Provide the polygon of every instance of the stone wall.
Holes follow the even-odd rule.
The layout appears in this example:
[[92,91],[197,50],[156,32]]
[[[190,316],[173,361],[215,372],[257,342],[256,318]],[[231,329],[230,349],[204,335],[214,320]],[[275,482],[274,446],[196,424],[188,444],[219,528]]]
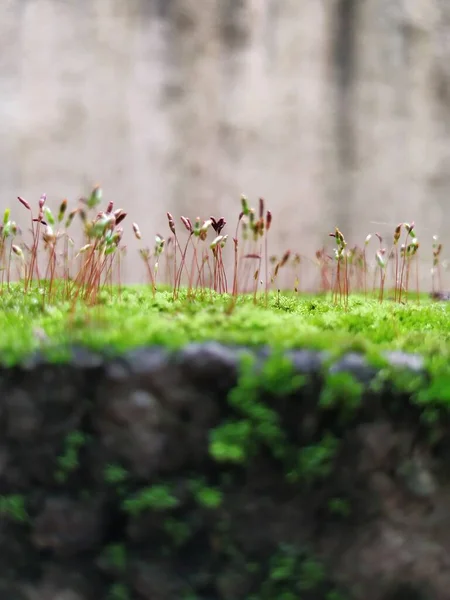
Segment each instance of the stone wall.
[[66,362],[55,364],[38,355],[14,367],[3,367],[0,372],[0,596],[9,600],[272,600],[276,598],[314,600],[446,600],[450,583],[450,531],[448,523],[448,411],[445,406],[416,394],[428,383],[420,357],[391,353],[385,366],[371,366],[363,357],[353,353],[331,363],[325,354],[300,350],[282,356],[211,344],[189,346],[172,355],[159,348],[140,349],[121,356],[100,356],[78,348]]
[[[0,11],[0,207],[12,204],[18,194],[31,199],[46,191],[54,204],[66,195],[73,199],[99,181],[107,196],[127,206],[149,239],[165,226],[165,210],[194,217],[221,213],[234,221],[240,193],[266,197],[275,214],[272,250],[292,249],[312,253],[337,223],[353,242],[361,242],[370,230],[390,231],[399,220],[416,220],[418,233],[426,250],[434,233],[445,234],[450,224],[446,204],[450,191],[450,43],[450,4],[444,0],[203,0],[3,0]],[[142,271],[131,258],[127,272],[132,281],[141,277]]]

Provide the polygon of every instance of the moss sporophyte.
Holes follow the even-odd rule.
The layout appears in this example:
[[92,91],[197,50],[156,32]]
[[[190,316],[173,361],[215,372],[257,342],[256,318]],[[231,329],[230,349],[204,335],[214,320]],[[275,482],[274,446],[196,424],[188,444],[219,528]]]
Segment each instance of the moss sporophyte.
[[[118,351],[138,345],[164,345],[177,348],[188,342],[214,339],[226,343],[253,346],[268,345],[282,349],[297,347],[354,349],[366,351],[391,347],[427,354],[448,354],[449,313],[447,307],[419,294],[418,283],[420,249],[414,223],[399,223],[385,241],[379,233],[369,234],[360,244],[352,245],[338,226],[332,232],[329,245],[319,249],[311,259],[289,249],[278,256],[270,254],[270,239],[277,219],[261,198],[254,209],[246,197],[242,196],[235,224],[228,235],[228,224],[223,217],[192,218],[167,214],[167,230],[156,234],[153,245],[141,247],[140,255],[149,285],[122,286],[127,232],[141,242],[146,238],[136,221],[127,226],[127,211],[103,200],[101,188],[96,187],[72,208],[64,198],[53,211],[45,194],[34,205],[20,196],[18,200],[19,208],[27,212],[30,233],[21,230],[9,209],[5,211],[0,228],[0,351],[3,361],[14,361],[36,347],[61,350],[72,343],[81,343],[97,349],[108,347]],[[432,285],[435,296],[441,292],[443,247],[437,239],[433,239],[429,249],[433,259]],[[306,260],[317,266],[318,294],[306,294],[302,289],[302,270]]]

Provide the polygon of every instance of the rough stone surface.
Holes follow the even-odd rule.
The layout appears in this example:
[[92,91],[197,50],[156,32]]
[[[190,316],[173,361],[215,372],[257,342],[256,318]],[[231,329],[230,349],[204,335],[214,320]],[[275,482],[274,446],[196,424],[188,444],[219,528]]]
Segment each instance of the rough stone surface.
[[[110,359],[77,348],[67,365],[51,365],[40,356],[0,373],[0,556],[0,596],[8,600],[92,600],[97,599],[177,600],[193,597],[203,600],[272,600],[287,592],[308,600],[321,600],[339,592],[350,600],[447,600],[450,587],[450,495],[447,440],[449,424],[445,418],[439,424],[439,441],[432,443],[409,393],[390,389],[388,379],[381,388],[372,388],[377,370],[355,352],[331,363],[327,354],[303,350],[287,352],[295,374],[303,375],[301,387],[280,395],[276,387],[260,389],[255,412],[245,413],[246,398],[242,395],[242,406],[228,406],[227,396],[238,381],[240,355],[250,352],[255,358],[255,381],[262,386],[265,362],[271,359],[268,349],[252,351],[212,343],[191,345],[172,354],[160,348],[144,348]],[[242,419],[254,424],[252,441],[260,440],[242,465],[214,460],[209,447],[215,427]],[[319,400],[328,375],[346,371],[362,384],[363,400],[350,414],[336,405],[321,407]],[[268,407],[275,411],[286,442],[306,469],[300,479],[291,478],[279,446],[272,447],[262,420]],[[393,353],[386,356],[394,368],[417,374],[423,367],[420,357]],[[339,442],[330,460],[322,455],[329,435]]]

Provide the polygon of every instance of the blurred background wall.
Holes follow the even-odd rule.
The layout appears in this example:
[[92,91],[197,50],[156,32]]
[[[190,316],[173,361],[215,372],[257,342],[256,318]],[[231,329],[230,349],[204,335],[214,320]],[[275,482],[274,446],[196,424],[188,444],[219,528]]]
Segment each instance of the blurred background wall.
[[[327,233],[338,224],[351,242],[361,243],[370,231],[391,232],[398,221],[415,219],[423,257],[431,253],[431,235],[439,233],[445,244],[450,222],[450,2],[446,0],[2,0],[0,7],[0,208],[13,205],[17,216],[23,212],[14,199],[20,194],[34,203],[44,191],[55,207],[64,196],[74,201],[99,182],[107,198],[128,209],[130,221],[137,221],[150,245],[157,230],[168,234],[165,212],[193,217],[226,216],[233,230],[242,191],[255,203],[263,195],[274,214],[272,250],[281,252],[288,247],[310,255],[327,239]],[[132,254],[127,270],[130,280],[141,278],[142,268]],[[129,231],[130,251],[136,246]]]

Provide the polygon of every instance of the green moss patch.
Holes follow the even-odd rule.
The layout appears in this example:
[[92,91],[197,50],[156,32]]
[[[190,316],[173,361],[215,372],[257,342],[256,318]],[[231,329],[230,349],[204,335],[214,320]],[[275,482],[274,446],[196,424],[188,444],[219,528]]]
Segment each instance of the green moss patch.
[[201,342],[209,340],[252,347],[267,345],[279,349],[300,348],[325,349],[339,352],[349,350],[369,352],[387,349],[397,349],[422,354],[429,360],[441,362],[448,360],[450,345],[450,308],[447,304],[435,303],[425,299],[421,302],[404,305],[365,299],[357,296],[350,298],[348,308],[334,304],[330,297],[319,297],[272,294],[266,307],[264,298],[254,304],[252,297],[244,296],[239,298],[234,310],[230,311],[230,297],[207,291],[189,299],[183,294],[174,302],[172,292],[162,290],[154,295],[149,287],[127,287],[118,294],[103,293],[97,306],[90,308],[81,305],[76,307],[64,302],[43,306],[41,294],[38,289],[24,295],[22,286],[16,285],[0,297],[0,353],[7,362],[15,361],[36,348],[59,349],[80,343],[92,349],[120,352],[140,346],[161,345],[171,348],[178,348],[190,342]]

